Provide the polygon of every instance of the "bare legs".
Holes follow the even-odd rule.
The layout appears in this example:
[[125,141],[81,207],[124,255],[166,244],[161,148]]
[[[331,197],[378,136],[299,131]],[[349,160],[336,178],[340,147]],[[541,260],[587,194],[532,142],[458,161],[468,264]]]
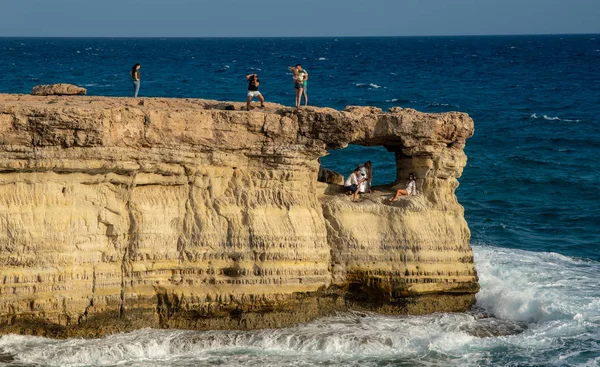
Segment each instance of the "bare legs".
[[249,96],[247,98],[247,108],[245,108],[249,111],[250,109],[250,105],[252,98],[253,97]]
[[304,89],[302,88],[297,88],[295,89],[296,93],[296,108],[300,107],[302,95],[304,91]]
[[352,201],[357,201],[359,197],[360,187],[360,182],[359,185],[356,185],[344,186],[344,188],[346,191],[347,195],[352,195]]
[[[264,101],[265,101],[263,96],[261,95],[263,94],[258,94],[257,98],[259,99],[260,103],[260,107],[262,108],[266,107],[264,105]],[[246,108],[249,112],[250,108],[250,104],[252,100],[253,97],[249,95],[247,98],[247,103]]]
[[302,95],[304,96],[305,102],[305,106],[308,106],[308,98],[306,90],[306,88],[304,88],[303,91]]
[[358,199],[359,192],[360,188],[357,188],[356,191],[354,191],[352,200],[355,201],[359,200]]
[[398,189],[394,197],[387,200],[390,202],[396,201],[397,200],[399,196],[404,196],[408,195],[408,191],[404,189]]

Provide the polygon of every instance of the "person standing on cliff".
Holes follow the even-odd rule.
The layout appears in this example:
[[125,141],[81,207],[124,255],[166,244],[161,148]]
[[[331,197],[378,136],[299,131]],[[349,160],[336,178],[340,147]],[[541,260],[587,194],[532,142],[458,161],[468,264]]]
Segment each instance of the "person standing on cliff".
[[134,88],[134,98],[137,98],[138,96],[139,91],[140,87],[140,74],[139,70],[141,66],[140,63],[136,63],[132,68],[131,74]]
[[294,67],[288,67],[289,70],[292,71],[293,75],[294,88],[296,93],[295,108],[299,108],[301,101],[302,96],[304,92],[304,72],[300,64],[298,64]]
[[399,196],[409,196],[407,195],[413,196],[417,194],[416,187],[416,178],[415,174],[411,173],[409,175],[409,180],[407,184],[405,189],[398,189],[394,197],[387,200],[390,202],[396,201],[397,200]]
[[308,106],[307,86],[308,78],[308,73],[304,68],[303,70],[302,68],[301,73],[303,73],[304,78],[303,79],[303,94],[305,102],[305,106]]
[[357,201],[361,183],[366,182],[366,178],[361,177],[360,168],[356,167],[353,172],[348,178],[345,182],[344,187],[349,193],[353,195],[352,201]]
[[249,112],[250,108],[250,104],[253,98],[256,97],[260,100],[261,104],[260,103],[260,108],[264,108],[264,98],[259,91],[260,80],[258,78],[257,74],[250,74],[245,77],[249,83],[248,85],[247,104],[246,108]]

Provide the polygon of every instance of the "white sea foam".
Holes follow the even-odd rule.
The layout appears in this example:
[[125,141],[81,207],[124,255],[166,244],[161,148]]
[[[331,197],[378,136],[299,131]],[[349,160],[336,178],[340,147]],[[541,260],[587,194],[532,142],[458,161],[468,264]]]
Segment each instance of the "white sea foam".
[[451,103],[446,103],[434,102],[426,101],[428,107],[449,107],[458,108],[461,106],[450,104]]
[[555,320],[586,320],[600,316],[600,286],[597,281],[600,276],[600,264],[576,260],[554,253],[533,253],[520,250],[505,249],[489,247],[480,247],[475,252],[476,263],[480,278],[481,290],[477,296],[477,305],[504,319],[532,322],[539,322]]
[[530,114],[530,118],[535,119],[542,119],[550,121],[556,121],[575,122],[579,122],[582,120],[576,119],[563,119],[555,116],[551,116],[545,115],[539,116],[535,113],[534,112],[531,116]]
[[319,57],[318,60],[320,61],[324,61],[329,60],[327,58],[323,57]]
[[372,83],[366,84],[368,83],[356,83],[355,86],[362,88],[366,87],[370,89],[378,89],[382,88],[382,86]]
[[[345,313],[286,329],[247,331],[210,331],[206,332],[146,329],[96,340],[71,339],[57,340],[12,335],[0,337],[0,354],[11,355],[16,359],[15,365],[58,366],[181,366],[206,365],[233,366],[318,366],[369,366],[391,365],[436,366],[524,365],[595,366],[600,359],[600,263],[570,258],[552,253],[540,253],[478,245],[473,248],[481,287],[476,305],[506,320],[479,318],[474,313],[439,314],[417,317],[398,317],[361,313]],[[509,322],[528,322],[528,329],[514,335],[480,338],[468,333],[479,324],[492,325]]]

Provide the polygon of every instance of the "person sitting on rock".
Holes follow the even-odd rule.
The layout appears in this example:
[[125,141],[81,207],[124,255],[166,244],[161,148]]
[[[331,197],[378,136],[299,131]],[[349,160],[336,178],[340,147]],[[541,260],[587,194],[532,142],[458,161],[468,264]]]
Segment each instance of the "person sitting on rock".
[[387,200],[390,202],[396,201],[399,197],[400,196],[409,196],[407,195],[413,196],[417,194],[416,187],[416,177],[414,173],[410,173],[409,176],[409,180],[406,185],[406,189],[398,189],[394,197]]
[[249,83],[248,87],[247,100],[247,109],[249,112],[251,102],[253,97],[256,97],[261,101],[260,108],[264,108],[264,98],[258,89],[259,87],[260,81],[258,78],[257,74],[250,74],[246,76]]
[[344,187],[348,192],[348,194],[352,194],[353,196],[352,200],[355,201],[358,199],[359,189],[359,185],[365,181],[366,181],[366,178],[361,177],[360,168],[356,167],[353,172],[348,178],[345,183]]

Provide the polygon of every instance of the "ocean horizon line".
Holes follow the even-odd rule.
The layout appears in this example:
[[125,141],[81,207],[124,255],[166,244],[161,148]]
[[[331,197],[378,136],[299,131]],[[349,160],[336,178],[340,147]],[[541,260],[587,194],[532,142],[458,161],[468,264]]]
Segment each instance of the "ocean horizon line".
[[479,37],[485,38],[490,37],[544,37],[567,36],[600,36],[600,32],[596,33],[534,33],[512,34],[466,34],[444,35],[370,35],[316,36],[0,36],[0,39],[159,39],[157,40],[166,39],[341,39],[358,39],[381,38],[449,38],[462,37],[466,38]]

